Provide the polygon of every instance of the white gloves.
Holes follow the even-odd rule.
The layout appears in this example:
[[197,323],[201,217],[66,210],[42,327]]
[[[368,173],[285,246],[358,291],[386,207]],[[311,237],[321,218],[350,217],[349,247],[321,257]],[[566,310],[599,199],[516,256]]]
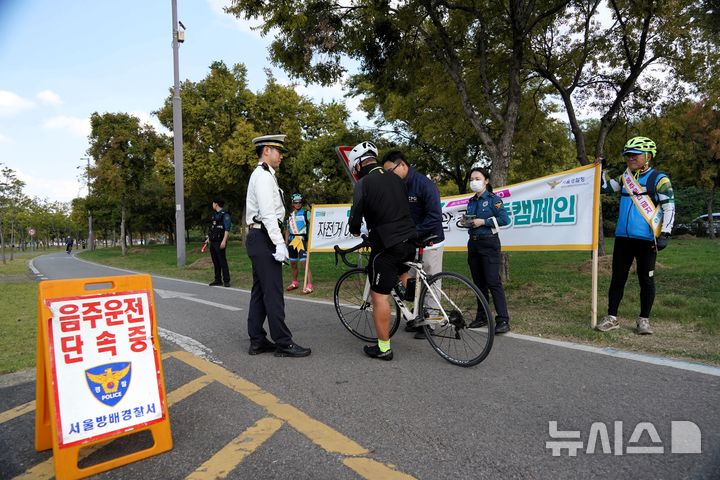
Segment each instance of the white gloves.
[[364,222],[361,226],[360,231],[360,235],[363,236],[368,236],[369,232],[367,227],[365,223]]
[[284,243],[282,244],[277,244],[275,253],[273,255],[276,261],[281,262],[281,263],[287,261],[289,258],[289,253],[286,245]]

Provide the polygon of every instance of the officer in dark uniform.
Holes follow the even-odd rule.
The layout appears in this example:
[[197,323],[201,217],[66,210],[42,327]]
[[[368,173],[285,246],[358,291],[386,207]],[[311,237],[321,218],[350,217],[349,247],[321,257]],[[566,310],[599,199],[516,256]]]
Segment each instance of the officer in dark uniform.
[[230,280],[229,269],[226,254],[226,248],[231,227],[231,223],[230,214],[223,210],[224,205],[224,201],[222,197],[217,196],[213,200],[212,206],[214,211],[206,242],[209,243],[211,255],[214,267],[214,281],[208,285],[215,286],[223,285],[226,287],[230,287]]
[[[282,191],[279,187],[275,174],[282,160],[282,155],[288,151],[284,148],[285,135],[265,135],[252,140],[259,158],[258,165],[251,175],[248,186],[246,201],[246,222],[248,229],[246,240],[246,248],[252,264],[253,280],[248,316],[248,332],[251,344],[249,350],[250,355],[274,351],[276,356],[285,357],[302,357],[310,355],[311,350],[297,345],[293,340],[292,335],[285,322],[284,295],[282,272],[282,264],[288,260],[288,251],[281,228],[285,215],[285,210]],[[267,317],[272,343],[268,340],[263,325]]]
[[[471,190],[476,193],[468,202],[465,225],[469,228],[468,255],[468,262],[474,282],[486,298],[491,293],[496,312],[495,333],[505,333],[510,330],[507,303],[500,275],[500,268],[502,261],[500,240],[497,234],[497,228],[509,224],[510,220],[501,198],[492,193],[492,187],[490,183],[490,174],[485,168],[475,167],[471,170],[470,183]],[[480,328],[487,324],[487,318],[477,318],[470,324],[469,328]]]

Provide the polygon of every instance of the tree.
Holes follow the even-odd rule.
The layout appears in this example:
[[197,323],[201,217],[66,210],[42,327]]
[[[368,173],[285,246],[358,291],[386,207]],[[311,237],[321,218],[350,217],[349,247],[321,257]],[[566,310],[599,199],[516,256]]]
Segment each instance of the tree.
[[150,126],[141,126],[139,119],[125,113],[106,113],[101,115],[96,112],[91,115],[91,133],[89,137],[90,146],[87,153],[94,158],[94,166],[90,168],[89,175],[92,179],[93,189],[98,198],[103,198],[112,203],[120,211],[120,231],[122,254],[127,255],[126,231],[127,221],[132,212],[132,208],[138,204],[143,186],[150,180],[154,165],[155,151],[163,146],[163,140]]
[[[2,167],[0,170],[0,247],[3,264],[6,264],[5,248],[6,250],[6,234],[8,223],[10,224],[11,244],[14,247],[15,241],[15,222],[18,208],[23,201],[24,197],[22,190],[25,184],[21,180],[17,178],[15,171],[8,167]],[[14,249],[11,252],[11,260],[13,259]]]
[[263,33],[277,33],[270,50],[272,59],[298,78],[328,84],[342,78],[345,72],[341,62],[344,54],[361,62],[361,72],[355,81],[369,83],[378,93],[404,95],[416,82],[423,65],[432,64],[445,75],[445,86],[437,93],[443,95],[450,89],[455,92],[463,115],[472,127],[492,161],[493,176],[499,184],[505,184],[510,164],[522,93],[523,67],[528,39],[538,24],[554,17],[568,2],[563,0],[494,2],[490,1],[463,2],[421,0],[398,3],[385,1],[363,0],[343,4],[322,0],[309,0],[289,2],[261,2],[257,0],[234,0],[226,11],[239,17],[263,17]]
[[[575,143],[578,162],[582,165],[589,163],[585,133],[578,118],[578,110],[587,109],[600,113],[600,121],[595,133],[594,158],[602,158],[608,133],[616,125],[621,114],[628,119],[636,119],[660,106],[657,99],[664,83],[658,78],[645,74],[650,68],[664,60],[667,74],[674,73],[666,66],[679,64],[692,49],[692,2],[688,0],[608,0],[607,5],[601,0],[580,0],[570,4],[559,18],[542,23],[542,34],[531,39],[531,54],[527,57],[529,67],[553,86],[564,106]],[[601,9],[610,15],[611,21],[603,23],[598,19]],[[604,243],[600,235],[599,254],[604,256]],[[671,78],[664,85],[677,85]]]
[[[240,205],[244,200],[244,189],[249,175],[246,171],[254,159],[250,141],[257,131],[247,122],[248,114],[253,108],[255,97],[247,87],[246,68],[242,65],[235,65],[231,70],[222,62],[213,62],[206,78],[198,82],[184,81],[180,91],[183,107],[184,168],[187,220],[187,226],[199,225],[207,216],[210,199],[219,194],[225,196],[229,209]],[[163,105],[156,113],[160,121],[166,127],[172,130],[172,92],[170,92]],[[244,147],[237,151],[238,144]]]
[[[683,102],[670,106],[658,120],[648,119],[643,122],[643,126],[658,133],[658,139],[662,148],[662,155],[669,158],[666,164],[674,182],[682,183],[699,187],[704,192],[706,212],[710,222],[715,208],[715,200],[720,183],[720,112],[715,104],[707,99],[699,102]],[[714,238],[714,228],[708,228],[711,238]]]
[[[600,113],[600,124],[593,153],[595,158],[602,156],[607,135],[621,113],[634,120],[660,106],[656,99],[663,84],[657,78],[647,74],[649,69],[664,60],[666,67],[681,60],[691,49],[692,0],[659,1],[633,0],[609,0],[606,8],[601,0],[580,0],[572,3],[556,21],[543,23],[542,33],[531,40],[532,54],[528,56],[528,66],[552,85],[563,103],[575,142],[578,162],[582,165],[589,163],[584,133],[578,118],[578,109],[589,109]],[[602,23],[598,18],[601,10],[610,15],[612,20]]]
[[[226,207],[241,224],[248,179],[257,164],[257,156],[251,141],[256,136],[279,132],[287,135],[286,143],[290,151],[284,157],[278,180],[282,189],[287,193],[300,190],[310,193],[308,200],[318,202],[346,201],[350,195],[350,186],[334,153],[334,148],[349,139],[347,124],[349,115],[345,107],[334,102],[317,105],[296,92],[294,86],[280,85],[268,71],[267,83],[262,91],[254,93],[247,88],[246,71],[244,65],[234,65],[231,70],[221,62],[213,62],[206,78],[198,82],[184,82],[180,88],[183,105],[183,134],[185,142],[185,176],[189,225],[204,227],[207,222],[210,200],[214,195],[222,195],[226,201]],[[168,128],[172,128],[172,102],[169,96],[157,114],[161,122]]]
[[[390,131],[398,141],[399,147],[405,149],[414,166],[420,171],[436,179],[438,183],[452,182],[455,186],[449,194],[466,193],[471,167],[475,164],[490,164],[481,140],[462,114],[459,102],[453,92],[443,92],[441,75],[432,76],[429,72],[422,75],[406,95],[375,95],[371,90],[365,92],[366,98],[362,103],[371,114],[381,110],[382,115],[376,115],[376,123],[388,122],[385,132]],[[520,114],[514,142],[513,159],[507,178],[508,182],[517,182],[545,175],[551,172],[571,167],[573,157],[568,148],[567,128],[564,124],[548,116],[552,108],[541,103],[544,93],[541,89],[528,90],[522,96]],[[493,179],[495,186],[502,185]],[[382,99],[382,105],[374,104]]]

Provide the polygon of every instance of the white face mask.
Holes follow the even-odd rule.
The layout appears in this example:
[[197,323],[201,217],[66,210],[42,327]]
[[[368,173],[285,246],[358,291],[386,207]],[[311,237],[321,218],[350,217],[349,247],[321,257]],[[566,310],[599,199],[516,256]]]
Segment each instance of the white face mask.
[[486,182],[482,180],[471,180],[470,183],[470,187],[473,192],[479,193],[483,193],[486,189]]

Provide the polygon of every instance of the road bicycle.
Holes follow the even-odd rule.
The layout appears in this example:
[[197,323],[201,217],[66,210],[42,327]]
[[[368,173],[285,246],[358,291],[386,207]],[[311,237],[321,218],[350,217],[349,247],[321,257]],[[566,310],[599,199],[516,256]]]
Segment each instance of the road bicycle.
[[[429,275],[422,268],[423,251],[436,236],[431,236],[416,243],[417,253],[415,261],[405,262],[415,273],[414,282],[410,279],[404,293],[398,285],[390,294],[395,306],[395,313],[391,316],[390,337],[397,331],[403,318],[410,326],[423,328],[426,338],[437,353],[452,364],[469,367],[479,364],[487,357],[492,348],[494,337],[494,320],[490,314],[487,300],[470,279],[454,272],[445,272]],[[335,244],[336,266],[339,258],[351,269],[341,275],[335,286],[333,298],[336,311],[344,327],[356,337],[367,342],[377,342],[377,336],[372,317],[372,308],[367,268],[361,265],[370,245],[364,237],[363,242],[349,249],[342,249]],[[352,263],[346,257],[353,252],[359,252],[357,265]],[[412,309],[407,308],[406,301],[414,303]]]

